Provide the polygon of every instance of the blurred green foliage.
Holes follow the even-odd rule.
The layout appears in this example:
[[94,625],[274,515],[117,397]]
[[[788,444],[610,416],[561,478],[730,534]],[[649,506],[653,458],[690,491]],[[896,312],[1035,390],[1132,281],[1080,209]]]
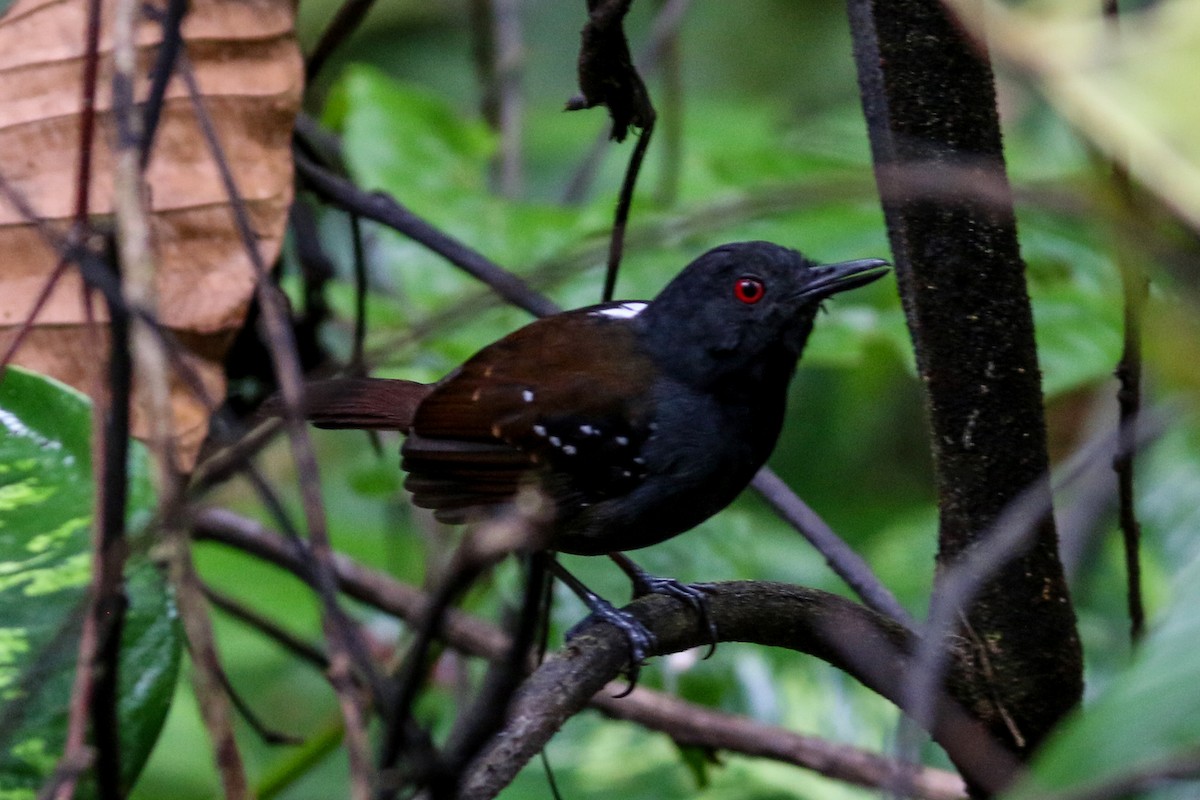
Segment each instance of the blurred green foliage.
[[[618,296],[650,297],[691,258],[719,242],[758,237],[796,246],[818,260],[887,255],[841,5],[748,0],[738,4],[696,3],[682,37],[683,135],[677,195],[664,203],[662,136],[652,149],[635,203]],[[387,190],[418,213],[518,273],[566,307],[598,301],[613,202],[630,145],[608,148],[589,200],[567,207],[556,201],[603,122],[601,111],[563,114],[561,105],[574,91],[574,55],[584,4],[530,0],[525,8],[525,193],[508,200],[489,192],[489,168],[498,140],[479,120],[464,8],[449,5],[411,17],[383,7],[313,89],[313,111],[340,134],[351,176],[366,188]],[[932,580],[937,523],[921,397],[894,285],[890,279],[833,301],[819,322],[793,388],[786,429],[771,463],[861,553],[915,614],[923,613]],[[1119,356],[1121,300],[1109,225],[1038,197],[1048,185],[1082,195],[1104,177],[1104,168],[1052,110],[1015,84],[1002,85],[1012,172],[1031,200],[1019,209],[1056,459],[1115,418],[1113,368]],[[1166,620],[1141,658],[1130,667],[1120,547],[1108,517],[1072,575],[1096,710],[1053,747],[1045,774],[1068,781],[1094,762],[1072,758],[1115,724],[1168,661],[1200,669],[1185,617],[1196,584],[1190,564],[1200,492],[1200,441],[1192,418],[1183,411],[1143,460],[1139,488],[1146,542],[1144,566],[1153,621]],[[502,307],[472,280],[393,232],[368,225],[369,329],[367,348],[379,374],[436,380],[481,346],[527,321],[523,312]],[[846,798],[871,796],[786,766],[732,756],[705,766],[661,736],[583,713],[554,740],[548,752],[566,798]],[[896,711],[831,668],[792,653],[723,644],[709,662],[682,657],[656,660],[642,680],[704,703],[876,750],[889,748]],[[344,795],[345,759],[336,745],[338,713],[324,681],[252,632],[218,616],[218,636],[234,683],[274,727],[311,738],[304,749],[271,748],[241,729],[251,776],[272,795],[296,800]],[[395,438],[385,436],[378,454],[359,433],[317,433],[331,532],[338,550],[420,584],[427,559],[444,557],[453,541],[412,512],[402,497]],[[805,543],[749,494],[694,532],[636,554],[646,569],[686,580],[769,579],[846,591]],[[275,570],[211,545],[197,553],[205,578],[316,641],[321,627],[311,592]],[[166,732],[135,798],[210,798],[217,786],[193,700],[184,681]],[[325,333],[331,349],[348,353],[353,304],[347,220],[335,211],[322,216],[323,242],[342,272],[330,291],[339,320]],[[517,597],[514,571],[506,566],[467,600],[469,609],[493,618]],[[627,584],[604,560],[568,559],[584,580],[615,601],[626,597]],[[1151,362],[1151,400],[1173,399],[1197,365]],[[1197,699],[1174,695],[1138,714],[1127,735],[1136,737],[1165,717],[1196,713]],[[446,724],[457,708],[450,683],[425,699],[421,718]],[[261,517],[249,488],[234,482],[212,499]],[[506,793],[513,798],[549,796],[536,763]],[[383,641],[405,640],[393,622],[367,609],[354,610]],[[561,595],[555,607],[556,638],[585,613],[574,599]],[[285,487],[296,481],[284,451],[271,451],[266,468]],[[655,4],[638,3],[628,26],[638,47]],[[1176,301],[1156,294],[1152,314]],[[1065,493],[1058,511],[1073,513]],[[1190,726],[1178,741],[1196,741]]]

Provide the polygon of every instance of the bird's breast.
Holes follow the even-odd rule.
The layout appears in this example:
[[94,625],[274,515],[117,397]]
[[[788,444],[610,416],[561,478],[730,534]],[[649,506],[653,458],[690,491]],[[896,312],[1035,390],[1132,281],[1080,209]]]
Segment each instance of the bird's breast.
[[635,549],[655,544],[692,528],[718,512],[734,500],[769,456],[777,437],[782,417],[783,396],[773,399],[756,395],[734,401],[666,380],[656,392],[651,428],[640,449],[641,478],[628,492],[580,508],[567,510],[557,544],[565,553],[590,554]]

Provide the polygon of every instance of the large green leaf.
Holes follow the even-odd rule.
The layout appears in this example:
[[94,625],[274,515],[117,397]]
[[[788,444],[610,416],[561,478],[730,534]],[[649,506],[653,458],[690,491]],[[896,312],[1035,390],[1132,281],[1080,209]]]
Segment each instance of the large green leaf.
[[[89,578],[93,503],[89,400],[61,384],[19,369],[8,369],[0,386],[0,799],[33,798],[62,753]],[[177,674],[179,647],[173,604],[137,533],[155,506],[145,450],[134,442],[129,458],[129,499],[127,520],[134,548],[125,571],[129,605],[122,636],[119,672],[119,716],[123,778],[130,785],[146,759],[165,718]]]

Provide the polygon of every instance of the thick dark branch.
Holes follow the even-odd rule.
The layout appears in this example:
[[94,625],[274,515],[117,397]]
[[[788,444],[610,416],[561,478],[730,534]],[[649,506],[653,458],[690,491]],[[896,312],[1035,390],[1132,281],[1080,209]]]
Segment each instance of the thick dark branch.
[[[962,35],[939,0],[849,0],[862,94],[901,294],[928,403],[940,512],[938,568],[954,564],[993,524],[1004,508],[1031,486],[1046,495],[1045,509],[1050,509],[1045,427],[1032,317],[1010,201],[982,204],[969,195],[926,199],[901,178],[907,165],[923,164],[930,175],[967,168],[1008,196],[990,65]],[[997,735],[1007,737],[1026,755],[1082,696],[1082,660],[1052,516],[1046,512],[1031,546],[987,583],[965,614],[966,630],[987,647],[977,649],[981,685],[994,699],[975,710]]]

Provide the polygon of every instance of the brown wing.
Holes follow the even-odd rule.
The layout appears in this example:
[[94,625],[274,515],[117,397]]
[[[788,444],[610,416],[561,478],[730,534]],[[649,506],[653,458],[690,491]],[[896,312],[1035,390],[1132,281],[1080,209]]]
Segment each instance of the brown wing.
[[406,484],[418,506],[434,509],[439,520],[462,523],[483,509],[509,500],[523,486],[537,481],[561,512],[627,491],[641,478],[640,446],[648,434],[651,410],[641,388],[651,381],[651,363],[639,345],[630,319],[606,315],[597,309],[586,309],[535,322],[479,352],[435,387],[418,408],[411,431],[403,447],[403,467],[409,474]]

